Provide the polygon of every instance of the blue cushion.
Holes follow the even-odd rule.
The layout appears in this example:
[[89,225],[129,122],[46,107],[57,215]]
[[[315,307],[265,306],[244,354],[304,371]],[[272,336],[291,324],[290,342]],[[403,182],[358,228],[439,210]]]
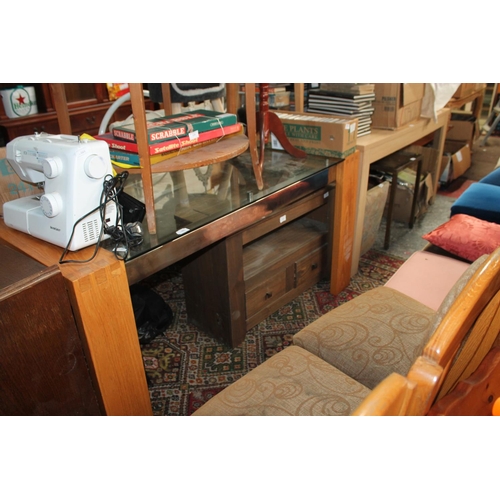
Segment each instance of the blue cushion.
[[487,175],[480,180],[479,182],[493,185],[500,186],[500,168],[497,168]]
[[458,214],[466,214],[486,221],[500,224],[500,186],[484,183],[476,183],[469,186],[451,206],[451,216]]

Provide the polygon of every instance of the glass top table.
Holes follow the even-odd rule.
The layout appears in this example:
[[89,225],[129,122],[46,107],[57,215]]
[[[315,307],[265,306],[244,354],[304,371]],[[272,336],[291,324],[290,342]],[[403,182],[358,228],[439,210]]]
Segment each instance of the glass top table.
[[[149,234],[145,218],[142,225],[144,239],[141,244],[130,249],[126,262],[127,267],[145,264],[143,257],[168,244],[180,240],[168,257],[163,255],[164,267],[184,258],[198,249],[241,229],[262,218],[265,212],[291,202],[328,183],[328,168],[343,160],[309,155],[303,159],[294,158],[284,152],[266,149],[263,175],[264,189],[259,190],[254,177],[250,155],[248,151],[232,159],[216,164],[180,171],[153,174],[157,234]],[[125,183],[125,192],[144,203],[141,175],[131,173]],[[106,249],[113,250],[115,243],[109,239],[100,244]]]

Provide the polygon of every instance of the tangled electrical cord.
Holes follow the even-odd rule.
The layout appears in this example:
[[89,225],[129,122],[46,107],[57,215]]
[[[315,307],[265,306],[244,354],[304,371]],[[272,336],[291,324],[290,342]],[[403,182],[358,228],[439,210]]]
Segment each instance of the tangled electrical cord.
[[[129,174],[127,171],[114,176],[110,175],[105,176],[99,206],[94,209],[83,216],[75,223],[69,240],[63,252],[59,261],[60,264],[71,263],[85,263],[89,262],[96,256],[100,242],[105,233],[116,243],[113,251],[117,259],[121,260],[125,260],[128,255],[131,248],[140,245],[143,240],[142,229],[139,222],[128,223],[123,227],[123,210],[118,198],[122,191]],[[68,252],[77,224],[99,209],[99,214],[101,221],[101,230],[92,255],[89,259],[83,260],[63,260]],[[117,210],[116,225],[109,225],[106,216],[106,208],[109,202],[114,202]]]

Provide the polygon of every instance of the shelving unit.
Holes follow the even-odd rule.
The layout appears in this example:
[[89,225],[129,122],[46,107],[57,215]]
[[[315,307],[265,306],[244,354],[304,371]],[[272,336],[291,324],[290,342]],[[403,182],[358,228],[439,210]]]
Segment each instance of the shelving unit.
[[[5,111],[2,99],[0,99],[0,145],[5,144],[16,137],[44,132],[52,134],[67,133],[78,135],[82,133],[97,134],[101,121],[111,104],[105,83],[75,83],[67,84],[36,83],[34,84],[26,83],[22,86],[34,86],[39,113],[17,118],[9,118]],[[129,103],[119,108],[114,116],[114,120],[123,120],[131,114],[131,107]],[[0,83],[0,90],[16,87],[19,83]],[[148,109],[154,109],[154,104],[147,100],[144,105]]]

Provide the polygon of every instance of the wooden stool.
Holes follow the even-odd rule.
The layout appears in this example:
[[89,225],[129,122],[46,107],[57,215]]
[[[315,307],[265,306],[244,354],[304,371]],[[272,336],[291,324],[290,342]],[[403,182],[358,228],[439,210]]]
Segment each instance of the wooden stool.
[[412,166],[417,162],[416,179],[409,223],[409,228],[412,228],[417,215],[416,211],[423,164],[423,156],[404,151],[399,151],[388,156],[377,162],[371,164],[370,169],[374,171],[387,173],[392,175],[387,214],[386,221],[386,229],[384,245],[384,249],[388,249],[390,242],[390,233],[393,213],[393,209],[397,187],[397,182],[399,173],[406,168]]

